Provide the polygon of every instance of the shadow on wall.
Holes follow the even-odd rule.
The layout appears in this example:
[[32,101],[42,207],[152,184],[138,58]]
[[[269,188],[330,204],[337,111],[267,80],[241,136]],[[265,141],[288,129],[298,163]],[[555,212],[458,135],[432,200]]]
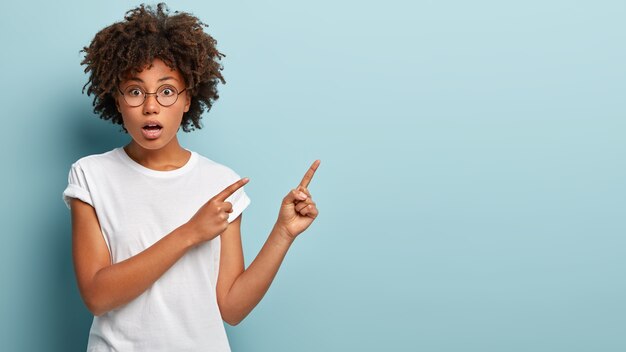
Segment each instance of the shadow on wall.
[[40,204],[44,211],[39,213],[50,213],[45,223],[37,226],[48,229],[46,235],[42,237],[43,241],[41,250],[44,257],[39,260],[52,264],[42,268],[41,277],[51,278],[42,291],[42,307],[47,307],[48,312],[39,317],[48,321],[41,321],[42,326],[47,328],[48,338],[42,340],[46,342],[45,346],[39,346],[48,351],[85,351],[89,331],[93,316],[87,309],[80,296],[73,267],[71,241],[71,213],[62,200],[61,195],[67,184],[67,176],[71,164],[83,156],[105,152],[128,143],[130,137],[122,130],[120,125],[114,125],[109,121],[102,120],[93,114],[91,106],[87,103],[79,107],[75,102],[67,104],[61,116],[66,116],[62,141],[52,144],[58,149],[54,155],[58,155],[57,161],[63,161],[54,180],[60,180],[50,192],[56,192],[47,200],[53,204]]

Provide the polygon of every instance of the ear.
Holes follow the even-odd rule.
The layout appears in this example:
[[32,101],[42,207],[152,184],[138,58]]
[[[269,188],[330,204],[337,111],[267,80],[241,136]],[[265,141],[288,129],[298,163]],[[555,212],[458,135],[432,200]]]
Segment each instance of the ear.
[[190,107],[191,99],[191,98],[190,94],[188,90],[186,90],[184,96],[185,99],[184,112],[188,112]]
[[118,112],[121,113],[120,105],[119,104],[119,100],[120,96],[119,94],[115,94],[113,97],[115,102],[116,107]]

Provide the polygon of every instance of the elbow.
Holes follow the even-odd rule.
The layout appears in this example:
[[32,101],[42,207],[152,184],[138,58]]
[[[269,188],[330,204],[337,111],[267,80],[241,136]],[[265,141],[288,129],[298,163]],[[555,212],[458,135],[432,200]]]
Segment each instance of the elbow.
[[97,295],[91,295],[89,296],[84,296],[83,300],[87,309],[95,316],[100,316],[106,313],[111,309],[107,307],[106,306],[102,300],[97,297]]
[[116,307],[107,290],[98,285],[94,277],[91,281],[87,281],[83,280],[83,284],[79,284],[79,289],[80,295],[87,309],[95,316],[100,316],[107,313]]
[[224,322],[225,322],[231,326],[235,326],[239,324],[243,319],[243,317],[238,317],[226,314],[222,314],[222,318]]
[[94,311],[96,310],[92,311],[91,311],[94,316],[97,317],[101,316],[107,312],[103,310]]
[[222,305],[221,307],[220,305],[220,313],[223,321],[229,325],[231,326],[235,326],[239,324],[244,319],[246,315],[235,312],[230,309],[229,309]]
[[241,306],[241,303],[226,299],[226,297],[222,297],[222,299],[218,298],[217,301],[222,320],[226,323],[231,326],[235,326],[241,323],[246,317],[250,312],[250,311],[245,308]]
[[229,319],[229,320],[224,319],[225,322],[231,326],[235,326],[239,324],[242,321],[240,320],[233,320]]
[[100,316],[106,313],[107,311],[100,305],[93,301],[89,301],[87,300],[86,299],[85,304],[88,310],[95,316]]

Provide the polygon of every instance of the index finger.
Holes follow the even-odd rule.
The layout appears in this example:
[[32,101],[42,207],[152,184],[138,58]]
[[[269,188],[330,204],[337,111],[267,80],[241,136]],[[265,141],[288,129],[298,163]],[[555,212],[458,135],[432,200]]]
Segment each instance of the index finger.
[[224,201],[231,195],[246,184],[249,180],[249,178],[242,178],[234,183],[227,187],[215,196],[212,198],[217,200]]
[[300,186],[307,188],[317,169],[321,162],[320,160],[315,160],[309,169],[305,174],[300,183]]

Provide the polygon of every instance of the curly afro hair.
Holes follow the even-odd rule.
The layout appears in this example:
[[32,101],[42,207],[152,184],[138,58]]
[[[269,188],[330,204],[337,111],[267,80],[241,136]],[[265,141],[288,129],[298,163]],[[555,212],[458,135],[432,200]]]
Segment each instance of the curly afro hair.
[[89,46],[80,51],[86,53],[81,65],[86,65],[85,72],[90,74],[88,81],[83,88],[83,93],[87,87],[87,96],[94,94],[94,113],[99,114],[102,119],[121,125],[126,133],[121,114],[117,110],[115,99],[117,88],[124,78],[136,74],[152,63],[155,58],[159,58],[170,67],[179,70],[191,95],[191,104],[188,112],[184,114],[181,124],[184,132],[190,132],[196,128],[201,129],[200,119],[203,112],[209,111],[212,105],[219,97],[217,91],[218,80],[224,84],[225,80],[220,72],[223,68],[219,62],[224,55],[216,49],[216,40],[203,31],[203,27],[209,27],[191,14],[176,11],[172,16],[164,3],[159,3],[156,8],[142,5],[127,12],[123,21],[112,24],[98,32]]

